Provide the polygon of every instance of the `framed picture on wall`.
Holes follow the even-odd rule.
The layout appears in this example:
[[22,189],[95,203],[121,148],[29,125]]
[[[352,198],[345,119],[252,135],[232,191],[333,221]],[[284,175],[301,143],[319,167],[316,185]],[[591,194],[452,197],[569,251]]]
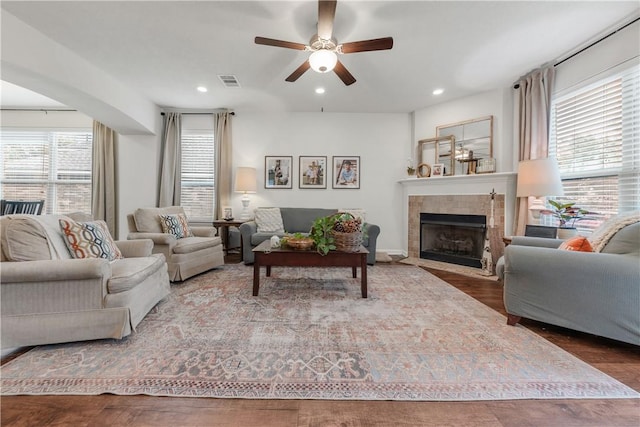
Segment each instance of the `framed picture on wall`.
[[266,189],[275,189],[279,188],[284,189],[292,189],[292,156],[265,156],[265,175],[264,180]]
[[327,160],[327,156],[299,156],[299,188],[327,189],[326,178],[327,167],[326,169]]
[[360,189],[360,175],[361,165],[359,156],[334,156],[332,162],[333,175],[332,182],[332,188]]

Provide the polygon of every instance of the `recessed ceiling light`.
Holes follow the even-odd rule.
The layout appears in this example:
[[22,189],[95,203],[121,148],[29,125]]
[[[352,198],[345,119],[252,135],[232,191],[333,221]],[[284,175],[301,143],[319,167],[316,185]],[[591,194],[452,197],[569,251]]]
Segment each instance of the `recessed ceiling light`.
[[315,93],[318,94],[323,94],[325,93],[325,89],[321,87],[319,87],[315,89]]
[[439,95],[443,93],[444,91],[444,89],[439,89],[441,88],[433,90],[433,95]]
[[197,89],[197,91],[204,93],[205,93],[209,90],[206,87],[202,86],[198,86]]

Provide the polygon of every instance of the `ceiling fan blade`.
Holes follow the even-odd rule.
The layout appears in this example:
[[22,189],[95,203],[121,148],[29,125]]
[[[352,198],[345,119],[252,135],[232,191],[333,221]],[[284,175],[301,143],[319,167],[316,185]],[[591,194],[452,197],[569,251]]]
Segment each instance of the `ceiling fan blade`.
[[318,23],[317,27],[318,33],[318,38],[326,40],[330,40],[332,36],[333,25],[334,21],[337,2],[336,0],[319,0],[318,5]]
[[343,82],[344,84],[348,86],[356,82],[356,80],[353,76],[345,67],[339,60],[333,70]]
[[387,50],[393,47],[393,37],[386,37],[384,38],[375,39],[346,43],[342,44],[341,50],[344,54],[360,52],[368,51]]
[[285,79],[288,82],[294,82],[311,67],[308,60],[303,63],[290,75]]
[[300,50],[305,50],[305,45],[301,43],[297,43],[262,37],[255,37],[255,43],[258,44],[270,46],[286,48]]

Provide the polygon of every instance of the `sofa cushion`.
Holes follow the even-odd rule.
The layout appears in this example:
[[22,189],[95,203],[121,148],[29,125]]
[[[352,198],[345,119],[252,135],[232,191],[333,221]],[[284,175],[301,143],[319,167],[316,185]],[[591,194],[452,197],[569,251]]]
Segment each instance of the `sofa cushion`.
[[163,233],[159,215],[164,214],[184,214],[184,209],[179,206],[170,206],[172,207],[154,208],[137,208],[133,215],[136,228],[138,232],[155,233]]
[[10,261],[27,261],[44,260],[71,259],[59,226],[59,219],[67,217],[60,215],[12,215],[3,218],[4,228],[2,235],[2,250],[5,258]]
[[280,209],[283,221],[285,231],[289,233],[303,232],[310,232],[312,226],[315,219],[322,217],[329,216],[337,213],[337,209],[309,208],[282,208]]
[[364,209],[358,208],[342,208],[337,211],[340,213],[347,213],[352,214],[354,218],[358,219],[359,218],[363,224],[366,222],[366,212]]
[[560,245],[558,249],[564,250],[586,252],[593,252],[593,249],[589,241],[586,237],[582,236],[576,236],[566,240]]
[[613,236],[611,238],[601,252],[604,253],[631,255],[640,256],[640,221],[626,226],[620,230]]
[[192,236],[178,240],[173,248],[173,253],[180,254],[185,254],[195,252],[205,248],[214,247],[222,244],[220,237],[196,237]]
[[284,232],[284,229],[282,217],[280,210],[280,208],[259,208],[255,210],[255,220],[257,227],[258,232],[263,233],[279,233]]
[[68,218],[59,220],[60,227],[65,238],[65,242],[73,258],[83,259],[84,258],[102,258],[110,261],[123,258],[122,254],[111,236],[105,221],[101,220],[85,222],[76,222]]
[[148,257],[140,257],[120,259],[112,263],[112,275],[107,284],[107,291],[111,294],[125,292],[133,288],[153,274],[160,268],[164,268],[165,260],[164,256],[160,255],[156,255]]
[[190,228],[185,214],[160,214],[160,223],[164,233],[172,234],[178,239],[193,236],[193,234]]

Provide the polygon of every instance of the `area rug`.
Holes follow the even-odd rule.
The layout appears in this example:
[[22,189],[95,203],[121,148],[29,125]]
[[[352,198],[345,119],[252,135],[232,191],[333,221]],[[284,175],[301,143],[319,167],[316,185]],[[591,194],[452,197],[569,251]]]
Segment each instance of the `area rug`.
[[378,265],[369,268],[369,298],[361,299],[359,279],[353,279],[349,268],[273,268],[271,278],[262,278],[259,297],[251,296],[252,268],[242,265],[230,265],[172,286],[172,294],[149,313],[130,337],[122,340],[106,340],[37,347],[1,367],[1,394],[99,394],[212,397],[220,398],[445,401],[522,399],[615,398],[639,397],[638,393],[578,359],[521,326],[507,326],[503,316],[418,267],[399,265]]

